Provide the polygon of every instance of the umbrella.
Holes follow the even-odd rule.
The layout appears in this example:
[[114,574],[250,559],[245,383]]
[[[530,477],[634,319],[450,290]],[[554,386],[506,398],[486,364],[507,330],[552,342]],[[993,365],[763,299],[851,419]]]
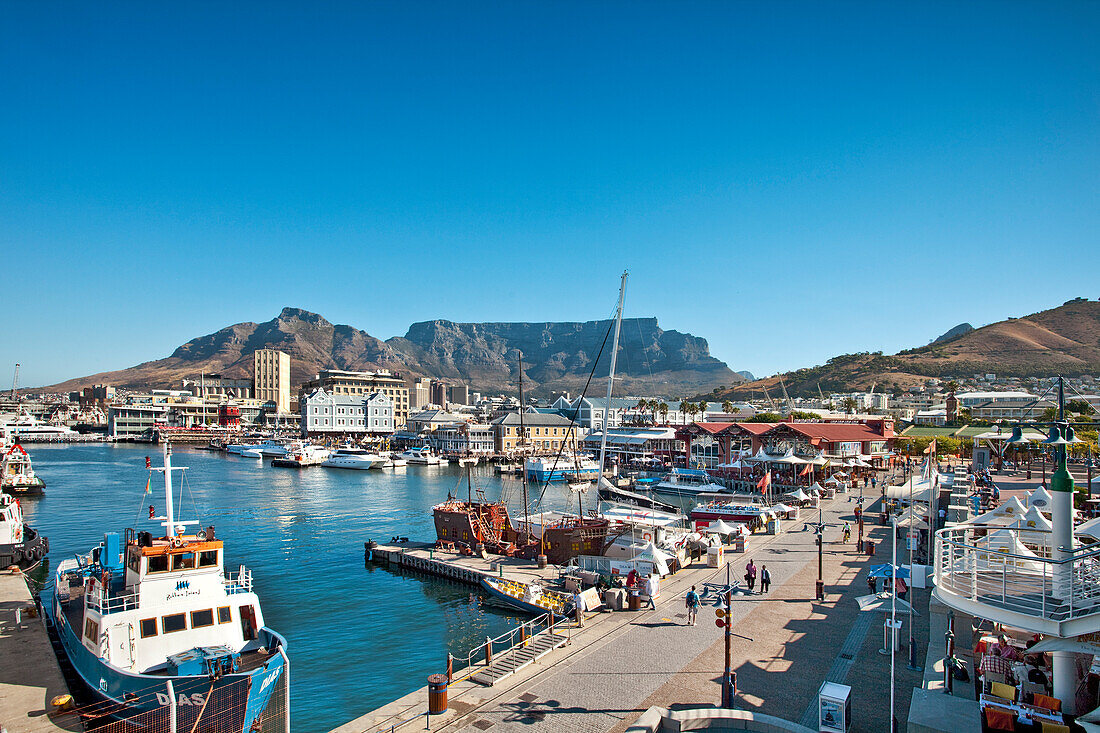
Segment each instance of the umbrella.
[[1026,654],[1034,654],[1060,651],[1093,655],[1100,655],[1100,644],[1073,639],[1055,638],[1048,638],[1043,640],[1026,650]]
[[788,492],[782,496],[788,497],[794,501],[804,501],[810,499],[809,495],[804,492],[800,487],[799,489],[794,492]]
[[825,480],[824,484],[830,484],[837,485],[841,483],[838,478],[832,477],[830,477]]
[[838,472],[832,475],[835,477],[839,477],[844,478],[848,477],[849,474],[845,472]]
[[920,615],[910,604],[900,598],[892,599],[892,595],[888,592],[884,592],[879,594],[868,595],[857,597],[856,600],[859,605],[861,612],[879,612],[890,613],[892,609],[892,605],[898,611],[907,613],[911,611],[915,615]]
[[775,511],[782,513],[788,513],[794,509],[787,505],[782,503],[778,503],[771,508]]
[[[892,566],[888,564],[881,564],[870,567],[869,577],[875,578],[884,577],[893,577]],[[898,566],[897,573],[899,578],[906,579],[910,577],[910,569]]]
[[711,523],[705,531],[708,533],[712,533],[725,535],[730,534],[736,534],[740,532],[740,528],[737,526],[732,526],[720,519],[716,522]]

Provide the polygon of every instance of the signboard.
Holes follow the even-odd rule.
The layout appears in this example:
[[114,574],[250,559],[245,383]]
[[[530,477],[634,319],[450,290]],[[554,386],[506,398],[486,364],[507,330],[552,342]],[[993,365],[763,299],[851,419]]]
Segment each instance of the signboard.
[[593,587],[586,590],[581,593],[581,596],[584,603],[585,609],[591,611],[600,607],[603,603],[601,598],[597,589]]
[[913,550],[920,549],[920,534],[918,530],[914,529],[910,529],[907,534],[908,545],[908,549]]

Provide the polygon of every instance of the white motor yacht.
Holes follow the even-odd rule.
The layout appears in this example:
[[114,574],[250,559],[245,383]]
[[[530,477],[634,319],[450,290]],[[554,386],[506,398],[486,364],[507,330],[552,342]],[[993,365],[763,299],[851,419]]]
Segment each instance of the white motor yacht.
[[320,464],[325,467],[366,470],[385,460],[381,456],[369,450],[356,448],[339,448]]
[[374,467],[381,468],[405,468],[409,462],[399,454],[394,452],[388,452],[380,454],[382,461]]
[[440,465],[446,461],[432,454],[429,448],[426,446],[421,448],[410,448],[401,453],[400,457],[407,461],[407,463],[419,465]]

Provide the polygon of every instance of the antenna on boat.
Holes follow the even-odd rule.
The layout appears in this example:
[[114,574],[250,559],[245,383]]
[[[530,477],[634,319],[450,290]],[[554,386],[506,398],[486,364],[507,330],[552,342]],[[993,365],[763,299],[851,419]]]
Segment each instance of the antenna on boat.
[[173,468],[171,464],[171,451],[170,442],[164,441],[162,451],[164,464],[162,468],[152,468],[151,470],[164,472],[164,482],[166,509],[166,515],[152,518],[164,520],[162,524],[166,529],[166,538],[170,540],[176,536],[177,529],[182,530],[186,524],[199,524],[198,520],[186,521],[176,521],[174,514],[174,502],[172,476],[172,470],[185,471],[185,467]]

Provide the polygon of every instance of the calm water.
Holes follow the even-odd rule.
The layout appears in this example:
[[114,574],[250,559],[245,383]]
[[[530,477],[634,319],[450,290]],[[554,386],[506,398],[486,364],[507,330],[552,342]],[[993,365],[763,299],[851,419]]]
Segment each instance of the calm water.
[[[446,652],[464,656],[473,645],[518,623],[503,610],[488,606],[473,587],[403,575],[363,564],[363,542],[370,538],[387,543],[395,534],[415,540],[435,540],[430,507],[451,492],[466,493],[465,477],[457,467],[410,466],[396,471],[352,471],[316,467],[304,470],[271,468],[269,462],[177,447],[173,463],[188,467],[182,487],[176,478],[176,501],[183,490],[183,517],[214,525],[226,548],[226,569],[244,564],[251,568],[267,625],[287,636],[291,663],[293,728],[300,733],[328,730],[424,685],[426,675],[444,671]],[[127,527],[163,532],[158,523],[147,520],[150,502],[163,514],[163,485],[154,473],[152,495],[144,496],[146,454],[161,465],[158,445],[31,446],[35,470],[46,480],[46,496],[23,501],[27,521],[50,538],[52,563],[97,545],[105,531],[121,531]],[[523,507],[519,480],[494,476],[489,467],[477,467],[474,478],[492,500],[504,493],[512,507]],[[560,488],[549,489],[545,507],[561,508],[565,500]]]

